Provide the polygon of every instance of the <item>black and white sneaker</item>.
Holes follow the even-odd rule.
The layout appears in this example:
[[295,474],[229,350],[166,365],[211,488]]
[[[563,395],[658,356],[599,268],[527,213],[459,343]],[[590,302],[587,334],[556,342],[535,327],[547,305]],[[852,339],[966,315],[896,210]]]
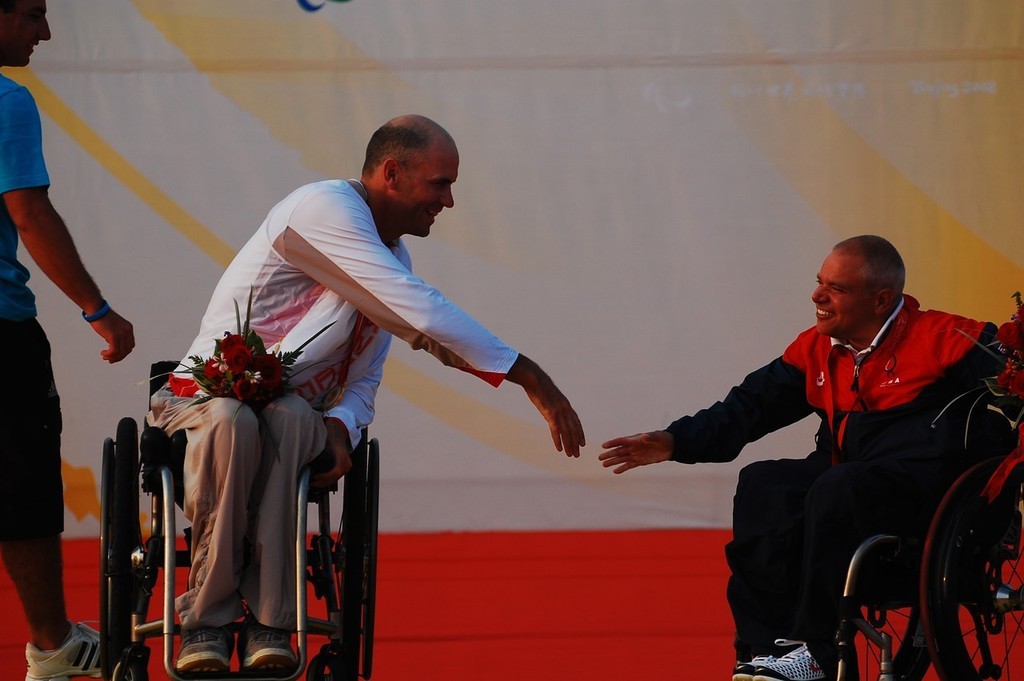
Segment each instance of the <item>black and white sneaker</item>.
[[756,670],[761,666],[776,659],[773,655],[760,655],[755,657],[751,660],[746,662],[738,661],[734,669],[732,679],[734,681],[753,681]]
[[27,675],[25,681],[67,681],[69,677],[82,676],[98,678],[101,674],[99,659],[99,639],[98,632],[82,623],[71,624],[71,630],[62,645],[54,650],[41,651],[30,643],[26,645]]
[[824,681],[826,677],[824,671],[807,648],[806,644],[800,644],[798,647],[780,657],[762,664],[755,670],[752,681]]

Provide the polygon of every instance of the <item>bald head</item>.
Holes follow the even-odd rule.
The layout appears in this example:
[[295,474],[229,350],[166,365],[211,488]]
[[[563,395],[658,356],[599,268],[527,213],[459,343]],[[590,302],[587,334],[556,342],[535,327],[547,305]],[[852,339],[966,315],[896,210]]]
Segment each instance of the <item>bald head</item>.
[[392,119],[379,128],[372,136],[367,146],[362,174],[365,178],[370,175],[388,158],[393,158],[404,165],[408,163],[410,157],[425,151],[437,141],[443,141],[455,147],[454,140],[448,132],[434,121],[421,115],[409,114]]

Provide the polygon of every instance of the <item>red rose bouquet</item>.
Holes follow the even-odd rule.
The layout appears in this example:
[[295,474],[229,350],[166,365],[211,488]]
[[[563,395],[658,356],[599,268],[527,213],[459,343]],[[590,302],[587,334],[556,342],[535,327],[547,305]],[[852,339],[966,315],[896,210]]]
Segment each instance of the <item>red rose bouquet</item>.
[[254,330],[249,329],[244,333],[226,333],[224,337],[216,341],[213,355],[205,360],[198,355],[189,358],[193,363],[190,371],[195,382],[206,395],[202,400],[214,397],[233,397],[259,410],[271,401],[289,392],[288,367],[294,362],[294,358],[286,364],[287,358],[281,353],[268,352],[262,340]]
[[196,400],[202,402],[217,397],[232,397],[248,405],[255,411],[259,411],[273,400],[291,391],[290,376],[292,368],[305,346],[330,327],[325,327],[295,350],[287,352],[267,348],[257,332],[250,327],[249,320],[251,315],[252,295],[251,289],[244,324],[240,317],[236,301],[237,333],[225,332],[224,336],[216,341],[213,355],[207,359],[194,354],[188,358],[192,363],[188,370],[196,384],[205,395]]

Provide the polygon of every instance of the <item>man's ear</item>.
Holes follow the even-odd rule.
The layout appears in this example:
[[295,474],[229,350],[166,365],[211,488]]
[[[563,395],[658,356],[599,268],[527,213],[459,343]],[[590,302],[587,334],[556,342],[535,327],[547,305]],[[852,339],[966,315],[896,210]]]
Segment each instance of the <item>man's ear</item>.
[[876,310],[880,316],[886,316],[892,312],[896,304],[896,294],[892,289],[886,288],[882,288],[876,294]]
[[396,159],[390,157],[383,160],[381,172],[384,182],[387,188],[392,190],[395,189],[400,178],[402,166]]

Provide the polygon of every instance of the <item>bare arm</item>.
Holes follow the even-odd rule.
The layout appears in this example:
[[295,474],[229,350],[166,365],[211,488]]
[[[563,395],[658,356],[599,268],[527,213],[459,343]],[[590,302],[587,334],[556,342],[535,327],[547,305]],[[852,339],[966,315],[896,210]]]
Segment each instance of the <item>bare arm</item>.
[[[9,213],[18,230],[20,239],[33,259],[46,276],[73,302],[88,315],[98,311],[104,303],[101,292],[85,268],[65,224],[50,201],[45,186],[11,191],[4,194],[3,198]],[[113,363],[121,360],[131,352],[135,344],[132,325],[112,310],[90,325],[106,341],[108,346],[100,355],[107,361]]]
[[578,457],[580,447],[585,445],[585,437],[581,421],[568,400],[555,385],[551,378],[534,362],[521,353],[506,376],[508,380],[523,387],[531,401],[547,422],[556,450],[563,451],[569,456]]

